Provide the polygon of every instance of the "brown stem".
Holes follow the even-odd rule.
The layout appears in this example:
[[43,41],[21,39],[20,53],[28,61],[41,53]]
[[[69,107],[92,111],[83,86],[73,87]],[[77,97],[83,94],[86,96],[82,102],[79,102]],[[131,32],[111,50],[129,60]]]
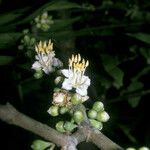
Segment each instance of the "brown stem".
[[75,133],[69,136],[69,135],[62,134],[58,132],[50,127],[35,120],[21,113],[15,109],[12,105],[8,103],[9,104],[4,105],[0,105],[0,119],[10,124],[12,124],[21,127],[38,135],[49,141],[50,141],[56,144],[57,145],[62,147],[62,150],[77,150],[76,146],[81,142],[86,141],[90,141],[97,145],[101,150],[123,150],[120,146],[116,144],[100,132],[91,128],[88,123],[88,122],[83,123]]

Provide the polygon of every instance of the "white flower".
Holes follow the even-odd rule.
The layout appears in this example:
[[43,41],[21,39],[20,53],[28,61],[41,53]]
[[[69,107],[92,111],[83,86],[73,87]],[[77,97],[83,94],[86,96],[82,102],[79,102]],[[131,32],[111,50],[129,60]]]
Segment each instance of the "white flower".
[[55,52],[53,50],[53,42],[52,44],[50,39],[48,43],[47,44],[45,40],[45,42],[41,42],[41,40],[37,46],[35,46],[35,50],[37,53],[37,55],[35,57],[36,61],[33,63],[32,68],[32,69],[37,70],[41,70],[41,69],[47,74],[48,74],[54,71],[55,69],[55,67],[60,67],[62,66],[62,62],[59,59],[55,58]]
[[81,61],[81,57],[79,53],[78,55],[72,55],[72,57],[73,58],[69,59],[69,69],[63,69],[62,71],[63,75],[67,78],[65,78],[63,83],[62,86],[63,89],[70,90],[73,88],[75,88],[77,93],[81,95],[82,96],[86,96],[87,94],[87,89],[90,84],[90,80],[89,77],[84,75],[84,73],[86,69],[86,68],[89,64],[89,62],[84,60],[83,58]]
[[51,102],[55,105],[62,106],[69,106],[70,104],[71,95],[66,91],[58,91],[60,92],[55,92],[53,95],[53,102]]

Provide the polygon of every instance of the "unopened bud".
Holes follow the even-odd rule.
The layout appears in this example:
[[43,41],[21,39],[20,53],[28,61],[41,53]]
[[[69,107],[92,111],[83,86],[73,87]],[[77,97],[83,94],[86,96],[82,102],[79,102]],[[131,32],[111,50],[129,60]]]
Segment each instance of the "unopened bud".
[[139,150],[150,150],[148,147],[142,146],[144,147],[140,147]]
[[93,104],[93,109],[98,112],[101,111],[105,110],[104,109],[104,104],[102,102],[98,101]]
[[103,111],[104,112],[98,112],[97,115],[96,119],[101,122],[107,122],[108,121],[110,117],[107,112]]
[[51,106],[48,110],[47,112],[52,116],[58,116],[59,115],[58,110],[58,106]]

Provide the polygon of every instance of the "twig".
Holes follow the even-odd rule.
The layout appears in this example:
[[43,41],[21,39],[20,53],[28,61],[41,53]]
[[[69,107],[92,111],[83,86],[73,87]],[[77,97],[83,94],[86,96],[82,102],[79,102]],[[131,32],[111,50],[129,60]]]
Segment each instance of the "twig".
[[86,140],[88,136],[89,140],[95,144],[102,150],[124,150],[120,146],[116,144],[100,132],[91,128],[88,124],[84,124],[80,126],[78,130],[73,134],[69,136],[70,135],[62,134],[60,133],[50,127],[35,120],[21,113],[14,108],[11,104],[7,103],[6,105],[0,105],[0,119],[10,124],[12,124],[21,127],[38,135],[49,141],[53,142],[54,143],[62,148],[62,150],[77,150],[76,146],[81,142]]

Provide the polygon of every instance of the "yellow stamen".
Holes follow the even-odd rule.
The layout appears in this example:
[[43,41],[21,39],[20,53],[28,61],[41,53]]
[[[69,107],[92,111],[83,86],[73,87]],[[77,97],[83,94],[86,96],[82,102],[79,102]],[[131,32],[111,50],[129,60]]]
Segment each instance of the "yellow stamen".
[[48,42],[48,44],[45,40],[44,42],[40,41],[39,44],[38,43],[35,47],[35,51],[38,53],[47,54],[51,51],[53,50],[53,42],[52,44],[50,39]]
[[87,60],[86,62],[85,59],[81,59],[81,58],[80,54],[74,56],[73,54],[70,60],[69,58],[69,66],[71,70],[72,68],[72,71],[77,72],[77,71],[80,72],[84,72],[87,66],[89,65],[89,61]]

